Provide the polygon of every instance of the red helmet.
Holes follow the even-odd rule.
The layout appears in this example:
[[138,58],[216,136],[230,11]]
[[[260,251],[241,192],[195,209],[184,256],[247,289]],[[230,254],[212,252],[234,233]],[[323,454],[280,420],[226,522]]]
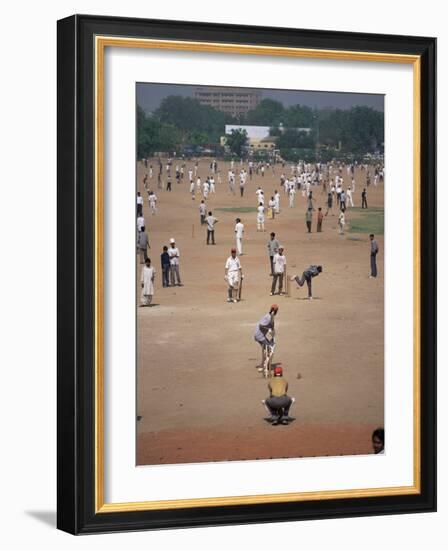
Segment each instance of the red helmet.
[[273,311],[277,312],[279,308],[277,304],[272,304],[270,308],[270,311]]
[[281,376],[283,374],[283,370],[281,366],[276,366],[274,369],[274,376]]

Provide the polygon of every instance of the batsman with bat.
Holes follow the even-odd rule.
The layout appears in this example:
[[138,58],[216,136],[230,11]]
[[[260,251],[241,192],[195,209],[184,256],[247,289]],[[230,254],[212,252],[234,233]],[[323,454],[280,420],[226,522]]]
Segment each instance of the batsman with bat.
[[263,373],[266,379],[270,376],[270,368],[275,347],[275,342],[274,338],[275,334],[274,323],[274,319],[279,309],[277,304],[273,304],[270,308],[269,313],[263,316],[257,324],[256,330],[254,334],[254,340],[260,344],[262,352],[262,360],[261,364],[258,368],[258,371]]
[[243,277],[241,264],[239,259],[236,254],[236,248],[231,248],[231,254],[228,258],[225,265],[225,279],[228,285],[228,295],[227,302],[232,302],[237,303],[241,298],[241,286]]

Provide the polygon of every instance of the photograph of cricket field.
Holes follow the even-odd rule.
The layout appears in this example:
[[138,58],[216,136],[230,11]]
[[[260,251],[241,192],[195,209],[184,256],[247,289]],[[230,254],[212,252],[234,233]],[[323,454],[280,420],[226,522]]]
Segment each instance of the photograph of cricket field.
[[138,83],[137,87],[136,208],[136,273],[137,359],[136,465],[147,465],[368,454],[384,452],[384,96],[327,92],[311,92]]

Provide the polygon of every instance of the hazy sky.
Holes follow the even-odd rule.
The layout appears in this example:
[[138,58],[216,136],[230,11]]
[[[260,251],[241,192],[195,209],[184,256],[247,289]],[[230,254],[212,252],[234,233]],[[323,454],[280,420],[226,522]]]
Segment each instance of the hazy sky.
[[[380,111],[384,111],[384,96],[380,94],[366,94],[334,92],[312,91],[293,91],[266,89],[262,89],[262,98],[270,98],[282,102],[285,107],[297,104],[306,105],[310,107],[330,107],[348,109],[354,106],[367,106]],[[180,95],[186,97],[193,97],[194,90],[197,86],[191,85],[137,83],[137,102],[145,111],[152,111],[156,109],[164,97],[171,95]]]

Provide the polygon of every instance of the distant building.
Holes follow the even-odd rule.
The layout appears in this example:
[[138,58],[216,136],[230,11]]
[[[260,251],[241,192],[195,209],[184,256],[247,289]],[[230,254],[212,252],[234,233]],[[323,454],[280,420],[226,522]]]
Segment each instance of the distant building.
[[[225,136],[222,136],[220,142],[222,147],[226,145],[226,135],[230,135],[233,130],[243,130],[247,133],[248,142],[247,146],[248,150],[253,152],[262,150],[267,151],[274,151],[278,137],[270,136],[270,126],[239,125],[225,125]],[[311,132],[311,128],[296,128],[297,131],[308,134]],[[284,131],[283,125],[279,127],[280,132]]]
[[222,112],[227,113],[236,118],[246,114],[260,103],[261,99],[261,91],[253,89],[238,88],[218,87],[199,87],[195,89],[194,96],[201,104],[210,106]]

